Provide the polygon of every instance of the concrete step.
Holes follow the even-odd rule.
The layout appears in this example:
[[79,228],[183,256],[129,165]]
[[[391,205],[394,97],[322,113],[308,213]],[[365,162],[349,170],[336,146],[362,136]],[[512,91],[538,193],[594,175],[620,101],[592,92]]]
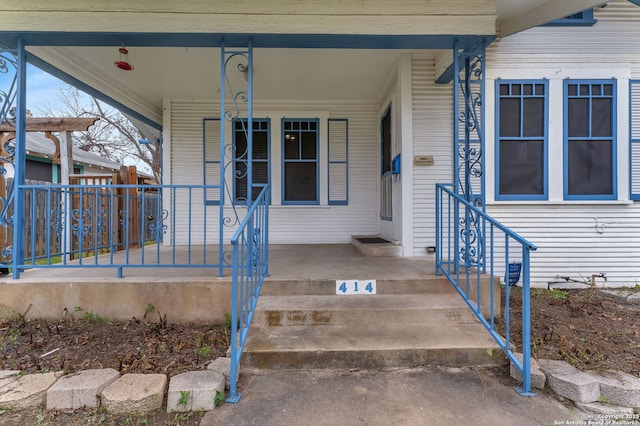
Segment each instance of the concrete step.
[[305,326],[271,327],[256,326],[251,328],[242,358],[242,367],[245,371],[303,369],[379,369],[391,367],[413,367],[423,365],[458,366],[477,366],[498,365],[504,363],[504,357],[495,342],[479,323],[454,323],[442,321],[433,321],[426,324],[366,323],[343,326]]
[[252,325],[258,326],[345,325],[371,323],[379,324],[390,323],[413,324],[424,324],[434,321],[450,323],[459,322],[475,322],[475,317],[471,311],[458,294],[446,294],[387,294],[348,296],[341,295],[279,296],[261,296],[256,307]]
[[[357,279],[361,280],[374,279],[376,276],[336,276],[336,279],[279,279],[265,278],[261,292],[261,296],[267,296],[284,295],[288,296],[299,295],[336,295],[336,280],[349,279]],[[376,279],[377,294],[440,294],[444,293],[457,294],[452,286],[446,278],[438,276],[428,276],[428,277],[412,279]]]

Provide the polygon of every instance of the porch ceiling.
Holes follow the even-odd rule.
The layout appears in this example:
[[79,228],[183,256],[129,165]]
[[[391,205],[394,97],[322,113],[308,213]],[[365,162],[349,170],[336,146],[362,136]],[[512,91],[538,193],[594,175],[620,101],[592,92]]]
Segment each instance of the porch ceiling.
[[[118,60],[118,47],[33,47],[27,50],[48,63],[69,73],[90,86],[156,122],[161,124],[163,99],[173,98],[218,99],[220,87],[220,48],[160,47],[129,47],[128,61],[135,66],[134,71],[121,71],[114,66],[114,61]],[[307,49],[254,49],[254,99],[306,101],[312,100],[361,101],[377,101],[392,73],[397,59],[402,51],[396,50]]]
[[[165,98],[215,98],[219,89],[219,46],[222,39],[241,41],[255,36],[254,99],[327,100],[378,100],[402,49],[451,49],[454,38],[477,34],[491,40],[496,34],[502,37],[606,2],[598,0],[467,0],[426,2],[411,0],[394,5],[394,13],[390,14],[387,2],[335,1],[331,7],[313,1],[301,2],[298,9],[291,11],[288,2],[265,3],[249,0],[232,5],[227,2],[176,4],[168,0],[145,1],[134,4],[124,0],[110,4],[91,5],[68,1],[61,2],[8,0],[0,9],[9,17],[5,31],[0,33],[0,45],[13,45],[19,37],[26,42],[33,63],[55,73],[69,81],[93,89],[111,99],[127,113],[157,127],[162,123],[162,103]],[[130,48],[129,60],[136,68],[130,72],[119,71],[112,64],[118,57],[117,48],[124,42]]]

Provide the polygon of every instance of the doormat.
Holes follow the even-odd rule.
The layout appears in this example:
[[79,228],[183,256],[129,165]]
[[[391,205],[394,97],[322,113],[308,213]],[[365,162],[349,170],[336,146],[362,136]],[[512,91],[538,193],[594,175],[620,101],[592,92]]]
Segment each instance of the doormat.
[[378,237],[357,237],[356,240],[361,243],[366,244],[379,244],[384,243],[391,244],[391,242],[382,238]]

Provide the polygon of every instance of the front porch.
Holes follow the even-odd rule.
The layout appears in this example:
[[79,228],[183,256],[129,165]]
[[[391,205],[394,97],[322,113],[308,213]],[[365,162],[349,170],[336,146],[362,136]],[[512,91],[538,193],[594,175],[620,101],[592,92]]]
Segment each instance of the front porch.
[[[114,267],[99,267],[94,264],[94,258],[84,259],[87,267],[79,267],[78,261],[73,262],[74,268],[36,268],[22,272],[20,280],[12,280],[10,276],[1,278],[0,292],[3,303],[21,314],[27,312],[27,317],[58,318],[65,308],[71,311],[77,306],[106,318],[125,319],[143,316],[148,304],[152,304],[172,322],[185,321],[224,322],[224,313],[229,313],[231,302],[231,269],[225,268],[223,277],[218,277],[218,268],[186,267],[169,267],[155,268],[148,264],[143,268],[123,268],[123,278],[118,279]],[[269,277],[265,278],[263,292],[277,286],[286,287],[288,283],[302,282],[310,285],[315,282],[328,282],[343,279],[375,279],[379,281],[406,280],[427,280],[435,277],[435,262],[433,258],[364,257],[352,245],[270,245],[269,250]],[[159,247],[162,257],[176,257],[176,264],[186,264],[189,256],[195,261],[203,257],[203,252],[192,252],[185,246]],[[117,253],[113,255],[116,264],[120,257],[140,258],[143,250],[156,252],[154,245]],[[207,258],[218,259],[218,246],[207,246]],[[98,264],[110,262],[110,254],[96,257]],[[147,253],[147,259],[154,258]]]

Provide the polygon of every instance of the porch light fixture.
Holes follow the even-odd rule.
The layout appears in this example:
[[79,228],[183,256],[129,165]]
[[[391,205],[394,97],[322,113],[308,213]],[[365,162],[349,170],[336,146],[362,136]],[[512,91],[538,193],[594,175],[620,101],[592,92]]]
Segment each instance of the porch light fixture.
[[119,60],[114,62],[114,65],[118,68],[125,71],[130,71],[134,69],[134,66],[128,62],[128,51],[125,47],[124,44],[123,46],[119,48]]

